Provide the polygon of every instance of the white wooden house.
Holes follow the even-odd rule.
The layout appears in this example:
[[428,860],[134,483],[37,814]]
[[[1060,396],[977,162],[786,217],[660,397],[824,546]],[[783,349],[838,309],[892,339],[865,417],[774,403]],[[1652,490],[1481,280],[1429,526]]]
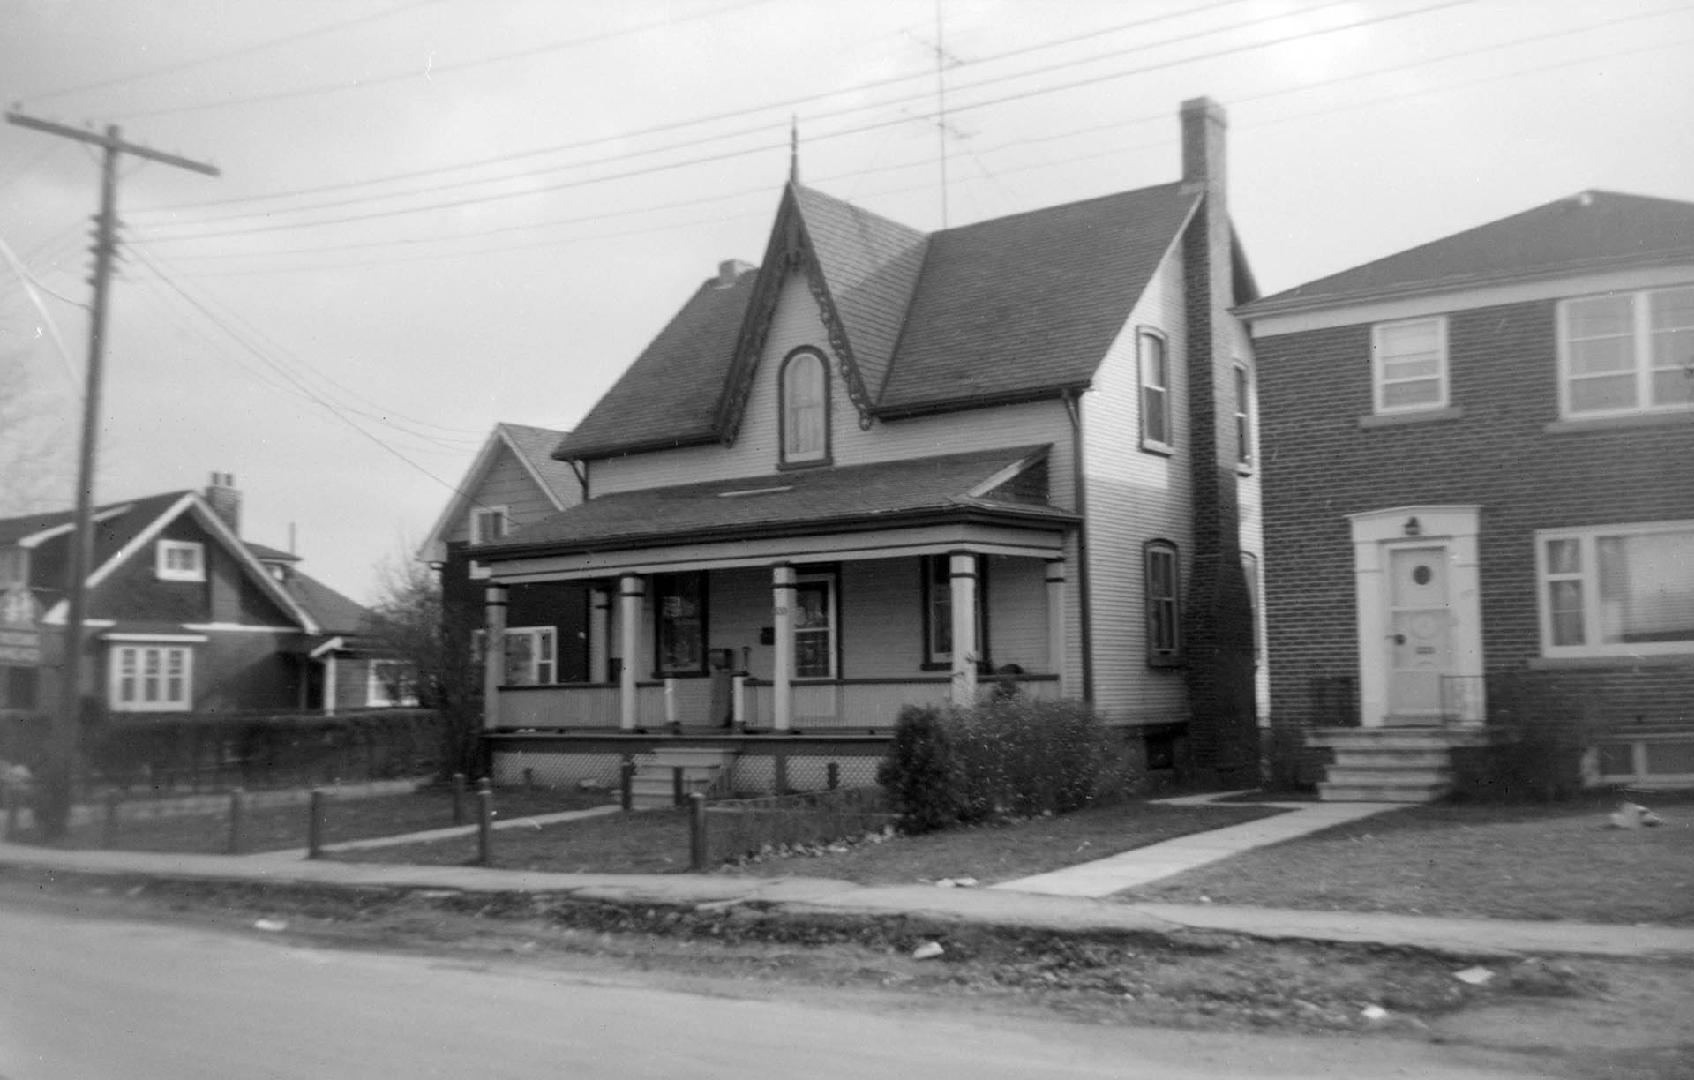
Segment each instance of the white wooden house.
[[498,760],[587,748],[617,754],[621,737],[680,737],[731,754],[825,737],[878,752],[903,703],[972,701],[994,680],[1013,680],[1032,696],[1087,699],[1112,721],[1143,735],[1155,766],[1181,751],[1203,768],[1256,771],[1258,500],[1249,342],[1229,309],[1256,295],[1225,210],[1224,116],[1205,98],[1182,106],[1183,176],[1169,183],[926,234],[791,181],[784,187],[762,264],[723,263],[554,452],[582,474],[584,501],[468,551],[488,573],[488,635],[502,637],[509,590],[545,583],[579,586],[587,596],[587,680],[506,686],[497,648],[489,651],[487,718]]

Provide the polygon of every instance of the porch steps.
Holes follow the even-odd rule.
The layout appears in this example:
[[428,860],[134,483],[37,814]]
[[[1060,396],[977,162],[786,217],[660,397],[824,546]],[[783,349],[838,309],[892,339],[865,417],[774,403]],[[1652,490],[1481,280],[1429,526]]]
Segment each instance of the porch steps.
[[1330,728],[1313,730],[1306,735],[1309,745],[1331,748],[1335,757],[1318,789],[1322,801],[1432,802],[1444,796],[1452,787],[1451,749],[1457,746],[1486,744],[1489,735],[1483,728],[1388,726],[1373,728]]
[[658,749],[651,753],[638,755],[635,760],[636,769],[632,782],[632,801],[635,809],[659,808],[673,805],[675,797],[674,784],[674,770],[682,769],[683,797],[696,792],[711,794],[737,755],[737,751],[708,747],[678,747]]

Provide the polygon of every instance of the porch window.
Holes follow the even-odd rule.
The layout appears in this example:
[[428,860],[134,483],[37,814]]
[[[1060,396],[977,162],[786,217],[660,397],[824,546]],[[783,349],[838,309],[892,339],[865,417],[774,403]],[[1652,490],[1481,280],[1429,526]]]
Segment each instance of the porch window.
[[518,686],[551,684],[555,682],[557,669],[556,656],[557,634],[553,626],[507,628],[504,633],[505,669],[504,685]]
[[1170,372],[1167,344],[1164,338],[1151,330],[1141,330],[1137,339],[1141,385],[1141,445],[1143,449],[1163,453],[1171,453],[1173,440],[1171,411]]
[[1388,414],[1447,408],[1449,398],[1446,323],[1441,317],[1378,324],[1372,327],[1372,357],[1375,413]]
[[782,463],[787,464],[823,463],[829,459],[829,390],[827,362],[821,354],[811,349],[800,349],[789,355],[781,368],[782,436]]
[[707,670],[706,578],[703,572],[655,576],[653,586],[656,633],[655,651],[657,674],[661,676],[705,674]]
[[503,506],[475,507],[470,514],[470,535],[472,544],[482,544],[502,539],[509,533],[509,523],[507,507]]
[[1179,661],[1181,654],[1180,621],[1180,577],[1178,551],[1175,545],[1162,540],[1148,542],[1144,548],[1145,570],[1145,597],[1148,641],[1147,647],[1148,663],[1157,666]]
[[411,665],[396,660],[372,660],[369,665],[367,684],[366,706],[372,708],[395,707],[415,707],[418,703]]
[[835,580],[833,576],[800,577],[796,585],[794,622],[795,678],[836,678],[836,619]]
[[205,567],[204,548],[202,543],[160,539],[156,546],[156,577],[163,581],[200,582],[205,580]]
[[180,646],[120,645],[112,648],[107,704],[114,711],[135,712],[158,711],[185,711],[191,708],[192,649]]
[[[948,555],[931,555],[923,558],[922,595],[924,618],[925,653],[922,667],[926,670],[940,670],[950,668],[953,659],[951,577]],[[987,574],[984,559],[977,557],[974,564],[977,577],[976,634],[979,654],[985,661],[988,654],[986,611]]]
[[1673,522],[1542,531],[1536,535],[1543,651],[1546,656],[1618,656],[1694,652],[1694,522]]
[[1694,285],[1674,288],[1587,297],[1565,301],[1560,307],[1561,411],[1566,418],[1694,410]]

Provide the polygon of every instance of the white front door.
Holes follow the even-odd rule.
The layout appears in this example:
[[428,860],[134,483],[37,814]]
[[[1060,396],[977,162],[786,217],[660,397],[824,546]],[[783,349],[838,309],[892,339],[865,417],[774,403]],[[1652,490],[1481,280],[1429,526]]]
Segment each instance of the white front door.
[[1443,712],[1442,679],[1454,672],[1454,636],[1448,547],[1444,544],[1423,544],[1417,546],[1393,545],[1387,549],[1387,714],[1385,720],[1439,717]]

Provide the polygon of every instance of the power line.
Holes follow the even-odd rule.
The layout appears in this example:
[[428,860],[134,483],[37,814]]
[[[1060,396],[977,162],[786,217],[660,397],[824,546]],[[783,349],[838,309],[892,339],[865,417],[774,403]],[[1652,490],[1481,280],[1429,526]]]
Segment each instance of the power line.
[[388,18],[394,15],[440,1],[436,0],[416,0],[373,14],[323,26],[283,37],[254,43],[221,53],[159,66],[155,68],[38,94],[26,96],[27,100],[36,103],[95,89],[99,89],[155,77],[270,49],[347,29],[359,25]]
[[[670,17],[622,29],[456,64],[432,65],[428,70],[428,75],[448,73],[559,51],[642,32],[659,27],[727,14],[750,7],[766,4],[772,0],[745,0],[741,3],[684,16]],[[120,119],[136,119],[203,111],[347,91],[418,78],[422,72],[411,70],[362,80],[351,83],[321,84],[317,86],[189,105],[134,111],[118,115]]]
[[[513,163],[545,155],[583,149],[775,111],[928,77],[927,71],[872,80],[837,89],[777,100],[757,105],[531,150],[494,156],[458,164],[308,188],[282,193],[177,204],[135,211],[139,215],[243,203],[255,203],[395,182],[490,166]],[[1173,19],[1232,6],[1247,0],[1224,0],[1184,11],[1134,20],[1072,36],[1018,48],[967,63],[974,66],[1067,45]],[[1074,61],[1028,69],[970,85],[964,89],[1091,62],[1221,32],[1243,28],[1292,14],[1282,13],[1191,35],[1187,35]],[[927,92],[810,116],[810,120],[829,119],[841,115],[926,99]],[[764,125],[638,153],[649,154],[768,130]],[[427,187],[417,192],[397,192],[373,195],[366,198],[390,198],[442,189],[444,185]],[[335,202],[275,211],[280,213],[327,208],[349,203]],[[473,180],[466,183],[489,183],[511,178],[506,176]],[[1328,2],[1300,13],[1337,5]],[[620,160],[616,157],[586,164]],[[578,167],[581,162],[556,167]]]
[[[525,189],[341,216],[306,222],[277,222],[180,237],[156,237],[155,240],[196,240],[366,221],[482,204],[607,183],[768,152],[774,144],[768,143],[593,177],[559,182]],[[1345,24],[1264,41],[1220,49],[1196,55],[1054,85],[1041,87],[952,107],[957,113],[1041,96],[1215,58],[1407,18],[1473,2],[1469,0],[1444,0],[1408,11],[1366,18]],[[907,116],[840,129],[811,137],[813,142],[835,139],[909,122]]]

